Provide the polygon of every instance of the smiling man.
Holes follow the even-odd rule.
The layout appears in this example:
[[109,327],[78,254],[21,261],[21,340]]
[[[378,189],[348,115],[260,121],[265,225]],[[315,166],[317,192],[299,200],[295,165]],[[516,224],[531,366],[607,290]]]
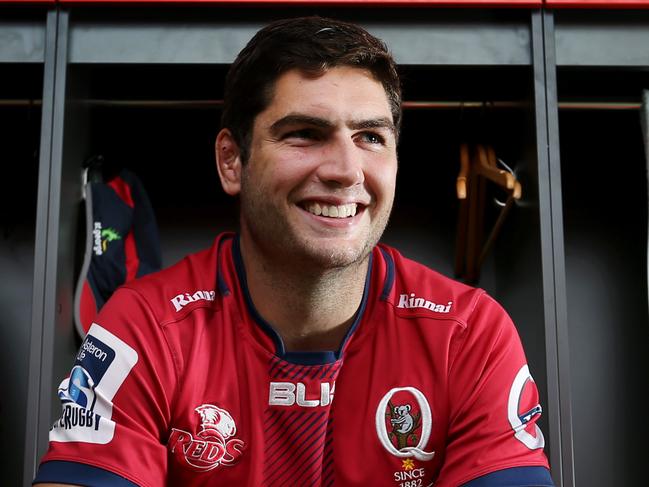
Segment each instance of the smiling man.
[[536,424],[541,412],[537,391],[513,324],[504,311],[483,291],[456,283],[378,243],[388,221],[395,193],[401,98],[395,65],[383,43],[357,26],[327,19],[303,18],[277,22],[261,30],[239,55],[228,75],[221,133],[216,138],[217,167],[224,191],[240,199],[240,232],[218,236],[212,248],[189,257],[172,268],[122,287],[102,310],[83,343],[71,375],[58,389],[64,412],[50,432],[50,446],[34,482],[102,486],[166,485],[255,486],[551,486],[542,433]]
[[387,224],[394,196],[397,166],[396,147],[396,129],[384,89],[368,70],[349,66],[336,66],[319,75],[291,69],[276,80],[271,103],[254,120],[248,160],[243,160],[233,132],[226,128],[219,135],[216,143],[219,172],[225,192],[241,197],[241,224],[240,245],[247,272],[249,289],[256,308],[278,331],[287,349],[302,350],[337,350],[361,302],[370,254]]

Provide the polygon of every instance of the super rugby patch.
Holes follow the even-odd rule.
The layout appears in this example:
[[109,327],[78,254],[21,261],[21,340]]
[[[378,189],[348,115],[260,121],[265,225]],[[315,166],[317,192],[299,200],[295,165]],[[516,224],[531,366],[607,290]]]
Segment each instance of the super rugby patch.
[[115,424],[112,420],[113,398],[138,360],[138,355],[136,351],[117,337],[96,323],[93,323],[80,348],[70,375],[59,385],[58,394],[63,409],[61,417],[52,427],[50,433],[50,441],[69,442],[74,441],[103,444],[110,442],[114,436]]

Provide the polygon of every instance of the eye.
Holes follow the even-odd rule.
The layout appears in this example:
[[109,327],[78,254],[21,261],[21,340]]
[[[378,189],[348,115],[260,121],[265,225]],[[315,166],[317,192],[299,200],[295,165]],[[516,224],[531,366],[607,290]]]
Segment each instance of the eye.
[[374,145],[385,145],[385,138],[381,135],[375,132],[362,132],[358,134],[358,138],[360,138],[361,142]]

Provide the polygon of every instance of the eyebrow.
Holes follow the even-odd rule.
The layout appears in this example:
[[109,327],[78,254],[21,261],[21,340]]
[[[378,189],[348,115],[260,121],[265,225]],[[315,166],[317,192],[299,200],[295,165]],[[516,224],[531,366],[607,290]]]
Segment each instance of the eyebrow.
[[277,134],[282,131],[285,127],[295,125],[308,125],[326,129],[333,127],[333,123],[325,119],[301,114],[289,114],[274,122],[270,127],[270,133]]
[[[295,125],[307,125],[325,129],[331,129],[336,125],[327,119],[297,113],[293,113],[285,116],[274,122],[270,127],[270,133],[277,134],[282,131],[285,127]],[[348,127],[354,130],[373,128],[383,128],[387,129],[393,133],[397,133],[394,123],[389,119],[385,117],[380,117],[373,119],[353,120],[346,123]]]
[[383,117],[379,117],[381,118],[354,121],[352,121],[347,125],[351,128],[355,130],[371,128],[383,128],[387,129],[395,134],[396,130],[394,123],[390,119]]

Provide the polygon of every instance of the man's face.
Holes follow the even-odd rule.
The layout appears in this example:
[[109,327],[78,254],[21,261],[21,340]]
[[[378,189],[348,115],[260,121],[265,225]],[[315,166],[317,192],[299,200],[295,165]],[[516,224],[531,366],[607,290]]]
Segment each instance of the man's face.
[[365,259],[382,234],[388,221],[394,197],[397,168],[395,131],[389,104],[384,88],[367,71],[349,67],[336,67],[319,77],[308,77],[296,69],[288,72],[276,80],[273,98],[269,106],[257,116],[254,122],[249,160],[241,170],[241,215],[242,235],[253,240],[256,247],[268,257],[298,264],[313,264],[322,269],[348,266]]

